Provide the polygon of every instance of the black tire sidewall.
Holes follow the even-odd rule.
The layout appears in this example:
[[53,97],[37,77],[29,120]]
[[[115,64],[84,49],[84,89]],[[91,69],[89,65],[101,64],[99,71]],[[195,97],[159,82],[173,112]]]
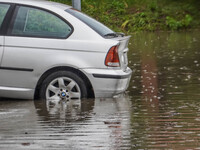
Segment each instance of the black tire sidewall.
[[69,71],[59,71],[55,72],[51,74],[46,78],[44,80],[42,83],[40,90],[40,99],[42,99],[46,100],[46,90],[49,84],[55,79],[61,77],[66,77],[71,79],[75,81],[78,85],[80,89],[81,93],[81,98],[87,98],[88,96],[86,84],[77,74]]

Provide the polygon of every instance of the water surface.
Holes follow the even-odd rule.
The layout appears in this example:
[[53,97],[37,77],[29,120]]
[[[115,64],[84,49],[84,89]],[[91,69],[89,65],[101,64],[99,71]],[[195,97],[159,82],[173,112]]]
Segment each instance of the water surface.
[[79,101],[64,101],[57,103],[46,103],[42,101],[22,100],[9,100],[1,99],[0,104],[0,149],[58,149],[80,150],[91,149],[103,150],[140,149],[200,149],[200,67],[200,37],[199,30],[184,32],[159,32],[151,33],[145,32],[133,34],[129,46],[129,65],[133,70],[133,76],[126,94],[117,98],[111,99],[94,99]]
[[144,32],[138,34],[134,34],[130,46],[132,52],[129,56],[131,67],[135,73],[133,74],[128,93],[131,97],[132,106],[131,113],[131,141],[135,149],[141,148],[142,149],[159,149],[163,148],[170,149],[200,149],[199,139],[200,141],[200,106],[200,49],[199,51],[200,43],[200,35],[198,30],[194,31],[186,32],[168,32],[148,33]]

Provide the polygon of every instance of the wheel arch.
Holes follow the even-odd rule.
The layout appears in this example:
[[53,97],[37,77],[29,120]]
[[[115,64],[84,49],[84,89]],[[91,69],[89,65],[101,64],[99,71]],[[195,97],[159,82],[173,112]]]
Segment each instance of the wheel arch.
[[94,95],[94,91],[91,83],[87,76],[82,72],[79,70],[71,67],[63,66],[58,66],[60,67],[55,67],[48,70],[44,73],[42,75],[39,79],[36,86],[34,95],[34,99],[38,99],[39,97],[39,91],[42,84],[42,83],[46,77],[47,77],[52,73],[58,71],[70,71],[76,74],[82,78],[86,85],[87,86],[88,98],[92,98],[96,97]]

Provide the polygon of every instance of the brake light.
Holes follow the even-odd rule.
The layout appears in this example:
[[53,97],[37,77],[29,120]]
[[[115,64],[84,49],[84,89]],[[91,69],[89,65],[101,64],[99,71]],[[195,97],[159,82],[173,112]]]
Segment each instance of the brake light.
[[118,53],[118,46],[114,46],[112,47],[111,47],[106,57],[105,61],[105,65],[109,67],[119,67],[120,65],[120,63]]

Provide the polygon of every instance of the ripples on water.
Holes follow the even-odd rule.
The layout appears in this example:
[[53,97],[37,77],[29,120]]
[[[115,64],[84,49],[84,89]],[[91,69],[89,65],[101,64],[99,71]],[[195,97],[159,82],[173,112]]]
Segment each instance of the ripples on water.
[[141,33],[133,35],[133,41],[130,46],[132,53],[133,54],[128,56],[131,63],[131,67],[135,72],[133,75],[129,90],[129,94],[133,105],[131,115],[131,141],[135,149],[141,148],[144,149],[200,149],[199,139],[200,141],[200,110],[200,76],[199,78],[200,72],[200,34],[196,31],[192,31],[190,32],[179,32],[172,33],[168,32],[156,33]]
[[196,30],[190,32],[178,32],[172,33],[168,32],[152,33],[138,33],[133,35],[131,41],[129,55],[129,63],[134,72],[130,86],[125,96],[120,97],[113,99],[102,99],[64,102],[56,103],[45,103],[41,101],[0,100],[0,149],[68,149],[72,150],[99,149],[119,150],[124,149],[200,149],[200,75],[200,53],[199,49],[200,45],[200,36]]
[[0,101],[0,118],[1,120],[0,125],[0,149],[39,149],[67,149],[71,150],[100,149],[128,149],[131,147],[130,136],[130,101],[124,98],[112,99],[100,100],[102,99],[78,101],[80,100],[68,101],[63,101],[59,103],[54,103],[48,104],[42,101]]

